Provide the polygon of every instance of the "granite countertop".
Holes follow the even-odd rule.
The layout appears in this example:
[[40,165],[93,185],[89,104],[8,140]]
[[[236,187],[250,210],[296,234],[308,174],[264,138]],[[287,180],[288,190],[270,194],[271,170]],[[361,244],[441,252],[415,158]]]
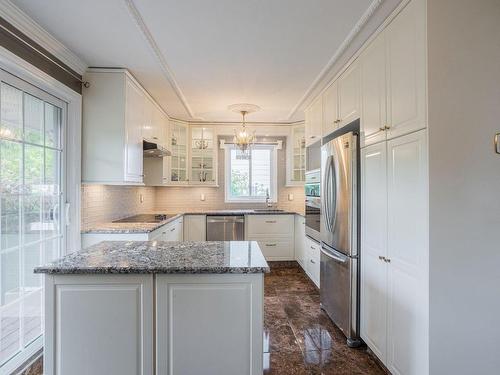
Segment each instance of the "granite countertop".
[[228,274],[265,273],[269,272],[269,267],[256,241],[202,242],[113,241],[105,241],[78,252],[72,253],[51,263],[35,268],[34,273],[61,274],[135,274],[158,273],[181,274]]
[[90,228],[81,231],[82,234],[124,234],[145,233],[149,233],[159,228],[164,225],[169,223],[184,215],[225,215],[229,216],[242,215],[288,215],[301,214],[296,212],[283,210],[281,211],[261,209],[257,210],[251,209],[235,209],[231,210],[212,210],[202,211],[204,210],[182,213],[178,213],[174,216],[157,223],[135,222],[136,223],[129,222],[125,223],[121,222],[110,222],[102,223]]

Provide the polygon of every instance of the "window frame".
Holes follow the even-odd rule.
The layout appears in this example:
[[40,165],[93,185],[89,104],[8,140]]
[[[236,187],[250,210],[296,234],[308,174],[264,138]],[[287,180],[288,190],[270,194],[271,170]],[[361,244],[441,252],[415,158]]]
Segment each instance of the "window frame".
[[[266,202],[266,197],[253,196],[241,197],[233,197],[231,194],[231,150],[238,150],[237,146],[233,144],[224,144],[225,154],[225,167],[224,171],[225,191],[225,203],[248,203],[257,204]],[[277,153],[278,147],[277,145],[269,145],[255,144],[251,146],[250,152],[254,149],[267,149],[271,151],[270,172],[271,179],[270,184],[270,190],[269,194],[270,198],[270,202],[275,203],[277,202],[278,191],[277,182],[278,176],[277,161],[278,157]],[[249,184],[251,186],[251,180]]]

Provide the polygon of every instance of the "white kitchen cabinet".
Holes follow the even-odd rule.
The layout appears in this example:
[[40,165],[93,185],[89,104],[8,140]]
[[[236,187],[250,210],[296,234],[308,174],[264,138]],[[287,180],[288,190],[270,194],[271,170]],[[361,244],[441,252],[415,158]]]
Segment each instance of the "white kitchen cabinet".
[[385,31],[387,61],[386,66],[387,90],[387,138],[391,139],[426,127],[426,17],[426,2],[422,0],[412,0],[388,26]]
[[184,215],[184,223],[183,221],[184,229],[184,241],[206,241],[206,215]]
[[171,154],[170,163],[170,173],[169,184],[172,185],[186,184],[188,180],[188,127],[185,123],[177,121],[171,121],[170,124],[169,142]]
[[45,314],[52,319],[46,319],[45,334],[44,374],[61,374],[84,375],[90,374],[153,375],[153,275],[45,275]]
[[388,294],[387,273],[387,263],[383,261],[387,254],[387,144],[383,142],[365,148],[361,150],[362,191],[361,200],[362,204],[361,217],[361,239],[362,243],[361,262],[361,336],[367,344],[381,361],[386,363],[387,347],[387,298]]
[[339,128],[348,124],[354,120],[360,117],[360,71],[358,62],[354,61],[340,76],[338,80],[338,126]]
[[162,227],[163,229],[162,236],[159,240],[166,241],[183,241],[183,217],[179,217],[181,218],[178,218],[172,222],[167,224]]
[[305,113],[305,128],[306,146],[307,146],[321,139],[322,130],[323,108],[323,103],[321,95],[312,103]]
[[385,30],[375,38],[375,39],[367,48],[360,57],[361,71],[361,147],[367,146],[378,142],[386,140],[387,111],[386,104],[387,97],[386,92],[386,60],[385,37]]
[[[147,186],[161,186],[168,185],[170,172],[169,165],[170,157],[164,157],[160,158],[156,157],[148,157],[145,155],[143,159],[144,175],[144,184]],[[170,150],[168,141],[169,125],[169,120],[167,115],[160,110],[157,106],[152,106],[152,125],[153,130],[146,132],[146,127],[143,128],[143,138]]]
[[143,158],[142,131],[144,120],[144,105],[146,94],[142,88],[126,70],[90,69],[85,75],[85,79],[90,85],[84,89],[83,98],[82,155],[82,181],[88,183],[117,184],[143,184]]
[[203,126],[190,126],[189,130],[190,138],[190,150],[189,148],[190,162],[189,164],[190,172],[189,180],[190,184],[203,185],[212,185],[216,184],[217,171],[217,154],[216,135],[213,127]]
[[320,244],[306,236],[306,248],[305,250],[306,254],[306,258],[305,260],[306,266],[305,270],[310,278],[319,289],[320,285]]
[[322,133],[322,137],[327,135],[338,128],[339,124],[338,91],[338,81],[335,81],[326,89],[323,95],[323,110]]
[[289,139],[289,143],[287,146],[288,153],[287,170],[287,186],[303,186],[305,179],[305,150],[305,125],[303,124],[291,125],[291,133]]
[[305,218],[301,215],[296,214],[294,219],[295,223],[294,233],[295,251],[295,259],[301,266],[305,271],[306,257],[306,246],[305,223]]
[[230,375],[238,374],[253,375],[262,374],[263,328],[263,274],[238,274],[176,275],[158,274],[156,280],[156,374],[162,375],[193,374],[207,374]]
[[361,295],[361,336],[392,373],[397,374],[428,374],[428,280],[427,163],[427,132],[423,130],[365,148],[362,153],[362,192]]
[[245,219],[246,231],[246,239],[250,241],[257,241],[267,261],[268,260],[294,260],[294,215],[262,215],[247,215]]

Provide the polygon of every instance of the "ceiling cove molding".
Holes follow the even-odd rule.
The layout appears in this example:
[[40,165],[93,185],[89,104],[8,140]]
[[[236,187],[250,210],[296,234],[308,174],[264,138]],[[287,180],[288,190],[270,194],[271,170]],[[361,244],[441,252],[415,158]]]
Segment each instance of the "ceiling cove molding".
[[134,20],[157,60],[165,77],[171,85],[174,91],[187,113],[191,118],[195,118],[195,116],[189,105],[176,80],[172,71],[166,61],[154,38],[137,8],[132,0],[124,0],[126,6],[131,16]]
[[63,44],[55,38],[9,0],[0,0],[0,16],[28,37],[37,43],[73,70],[81,75],[83,74],[88,66],[86,62],[70,50]]
[[385,0],[374,0],[366,10],[342,43],[331,58],[312,83],[298,102],[292,109],[289,114],[287,119],[291,120],[296,113],[309,97],[329,74],[330,70],[334,68],[335,64],[360,32],[383,2]]

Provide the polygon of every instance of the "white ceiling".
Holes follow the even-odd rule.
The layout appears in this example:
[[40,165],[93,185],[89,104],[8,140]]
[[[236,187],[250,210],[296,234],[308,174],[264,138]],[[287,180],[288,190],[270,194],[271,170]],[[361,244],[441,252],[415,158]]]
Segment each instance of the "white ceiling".
[[90,66],[128,68],[167,112],[174,117],[184,119],[196,118],[211,121],[239,121],[239,116],[227,110],[228,104],[247,102],[259,105],[263,111],[248,116],[249,121],[275,122],[301,120],[303,115],[300,111],[290,117],[291,113],[370,6],[374,0],[161,0],[154,1],[138,0],[46,0],[42,1],[12,0],[16,5],[56,38],[78,55]]

